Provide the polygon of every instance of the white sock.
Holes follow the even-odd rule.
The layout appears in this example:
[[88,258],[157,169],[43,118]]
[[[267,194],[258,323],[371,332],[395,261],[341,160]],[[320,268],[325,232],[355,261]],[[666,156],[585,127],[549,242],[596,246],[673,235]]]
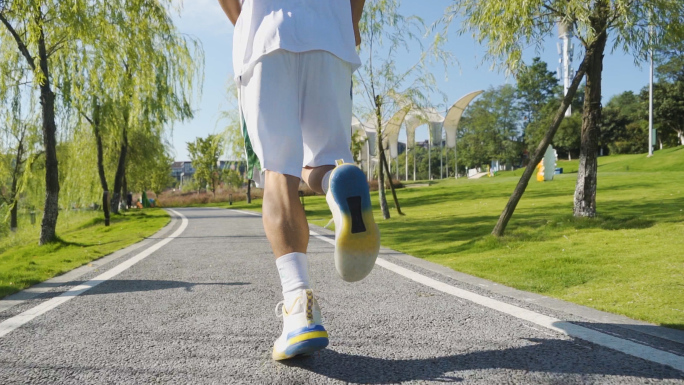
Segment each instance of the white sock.
[[324,192],[324,194],[327,194],[329,187],[330,176],[332,172],[332,170],[331,170],[327,172],[322,179],[321,184],[321,186]]
[[310,289],[308,270],[308,260],[306,254],[294,252],[280,257],[276,259],[276,263],[282,286],[282,290],[286,305],[290,304],[296,295],[300,294],[300,290]]

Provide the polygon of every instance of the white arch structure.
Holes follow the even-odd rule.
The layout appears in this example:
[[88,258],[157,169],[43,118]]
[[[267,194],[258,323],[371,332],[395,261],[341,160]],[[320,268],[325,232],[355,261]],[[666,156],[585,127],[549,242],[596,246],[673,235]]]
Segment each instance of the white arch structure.
[[400,179],[398,163],[398,140],[401,127],[404,123],[407,115],[410,111],[410,107],[405,107],[395,113],[385,125],[384,128],[385,135],[383,143],[386,149],[389,149],[390,160],[387,161],[389,166],[391,159],[395,159],[396,169],[396,175],[397,179]]
[[[442,129],[442,125],[444,121],[444,117],[434,108],[429,108],[424,110],[420,109],[415,109],[410,112],[406,119],[407,140],[407,148],[415,148],[415,130],[423,124],[427,124],[429,132],[428,149],[428,155],[431,160],[431,148],[438,140],[441,146]],[[428,162],[429,179],[432,179],[431,166],[431,162]],[[414,181],[416,172],[415,157],[414,158]],[[408,167],[407,165],[406,177],[408,180]],[[408,150],[407,152],[407,164],[408,162]],[[408,146],[409,142],[412,146]]]
[[364,123],[360,122],[358,118],[352,115],[352,137],[357,130],[367,139],[364,143],[362,150],[361,158],[362,166],[361,164],[362,170],[365,167],[368,180],[370,180],[372,175],[373,162],[376,151],[376,139],[377,135],[375,127],[372,120],[368,121]]
[[[456,156],[457,128],[462,115],[469,103],[484,91],[480,90],[467,94],[452,105],[444,117],[435,108],[421,109],[413,109],[406,107],[398,111],[384,124],[383,134],[383,147],[389,150],[390,159],[397,159],[396,173],[399,180],[398,159],[398,140],[402,125],[405,127],[407,136],[406,151],[406,180],[408,180],[408,150],[415,148],[415,130],[426,123],[429,129],[428,152],[430,158],[432,145],[439,143],[442,147],[442,130],[446,131],[446,148],[453,148]],[[376,128],[377,124],[374,118],[362,123],[358,118],[352,117],[352,135],[358,130],[367,138],[362,151],[362,168],[365,168],[370,181],[374,167],[380,163],[375,159],[377,135]],[[414,156],[413,180],[416,176],[416,164]],[[440,153],[440,173],[442,176],[442,157]],[[429,162],[429,176],[432,180],[431,162]],[[457,160],[456,162],[456,178],[457,176]]]
[[[363,149],[362,163],[365,163],[365,167],[369,181],[374,170],[375,166],[379,165],[378,160],[374,158],[376,156],[377,140],[376,120],[372,118],[362,124],[357,117],[352,117],[352,136],[355,131],[360,131],[367,139]],[[398,140],[400,129],[410,108],[404,108],[395,113],[388,121],[384,123],[383,134],[383,145],[385,149],[389,150],[390,159],[398,159]],[[397,165],[397,178],[399,178],[398,171],[398,162]],[[387,165],[391,167],[391,162]]]
[[[455,178],[458,179],[457,156],[457,151],[456,147],[457,143],[457,128],[463,113],[468,105],[478,96],[484,92],[482,89],[478,91],[472,92],[464,96],[455,103],[448,111],[443,124],[443,127],[446,133],[446,142],[447,148],[453,148],[455,156]],[[448,164],[447,166],[447,175],[448,173]]]

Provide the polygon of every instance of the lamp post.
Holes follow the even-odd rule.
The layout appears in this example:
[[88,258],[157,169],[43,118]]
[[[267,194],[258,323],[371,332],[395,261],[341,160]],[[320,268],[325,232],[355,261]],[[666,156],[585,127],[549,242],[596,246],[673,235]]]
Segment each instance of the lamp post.
[[[559,76],[563,84],[564,90],[563,95],[566,95],[572,81],[573,72],[572,65],[573,53],[574,47],[571,41],[573,34],[572,25],[562,20],[558,20],[558,32],[560,41],[558,44],[558,52],[560,56],[559,61],[560,66],[558,70]],[[569,106],[565,114],[566,117],[570,117],[572,112]]]
[[[653,156],[654,135],[653,124],[653,79],[654,75],[653,58],[653,48],[651,47],[649,51],[650,61],[649,89],[649,133],[648,154],[648,158]],[[652,39],[653,28],[651,25],[648,29]]]

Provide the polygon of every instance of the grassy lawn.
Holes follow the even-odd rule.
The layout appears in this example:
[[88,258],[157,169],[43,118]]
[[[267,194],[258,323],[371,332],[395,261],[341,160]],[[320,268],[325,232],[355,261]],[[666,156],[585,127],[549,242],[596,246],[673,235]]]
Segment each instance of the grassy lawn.
[[0,241],[0,298],[16,292],[55,276],[61,274],[137,242],[155,233],[169,222],[169,215],[161,209],[148,209],[137,211],[131,211],[122,216],[113,216],[111,226],[104,227],[101,212],[88,212],[66,215],[61,211],[57,231],[60,241],[44,246],[38,246],[38,241],[40,228],[38,219],[36,226],[28,225],[17,233]]
[[[571,217],[576,174],[558,175],[553,182],[531,182],[510,223],[505,237],[498,239],[489,235],[520,176],[520,169],[492,178],[435,181],[431,186],[400,189],[397,194],[406,216],[400,217],[392,210],[392,220],[382,221],[377,204],[377,192],[373,196],[374,208],[383,236],[382,242],[384,246],[464,272],[523,290],[534,292],[642,320],[684,330],[684,198],[684,147],[657,152],[653,158],[637,155],[602,157],[599,162],[598,219],[578,219]],[[323,197],[306,197],[305,202],[308,219],[313,223],[324,226],[332,216]],[[568,172],[577,171],[576,162],[558,162]],[[256,200],[251,206],[242,202],[231,206],[235,208],[260,208]]]

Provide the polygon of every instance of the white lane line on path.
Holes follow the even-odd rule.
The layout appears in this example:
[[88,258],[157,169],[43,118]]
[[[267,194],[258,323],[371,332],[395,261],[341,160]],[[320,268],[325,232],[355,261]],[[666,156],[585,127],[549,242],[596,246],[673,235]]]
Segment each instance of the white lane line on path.
[[[684,357],[616,337],[529,310],[452,286],[407,269],[378,257],[376,264],[395,273],[432,288],[440,291],[475,303],[480,305],[515,317],[572,337],[579,338],[633,356],[657,363],[669,366],[680,371],[684,372]],[[334,246],[335,241],[310,230],[311,235]]]
[[252,212],[243,210],[235,209],[229,209],[236,212],[238,212],[255,216],[262,216],[262,214],[258,212]]
[[0,338],[45,313],[68,301],[106,281],[116,276],[147,257],[179,236],[186,228],[188,224],[187,218],[182,214],[174,210],[168,210],[176,215],[181,217],[182,221],[181,225],[173,234],[148,248],[131,258],[88,281],[69,290],[58,296],[40,304],[40,305],[25,311],[0,323]]

